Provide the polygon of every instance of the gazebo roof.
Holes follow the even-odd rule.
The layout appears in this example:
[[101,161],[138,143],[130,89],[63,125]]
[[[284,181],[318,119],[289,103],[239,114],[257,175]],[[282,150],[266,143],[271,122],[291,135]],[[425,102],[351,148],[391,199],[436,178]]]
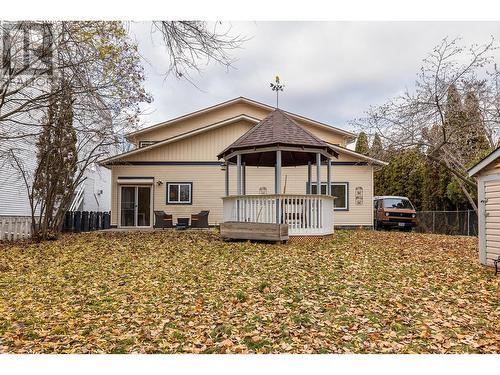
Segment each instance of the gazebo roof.
[[[267,116],[238,139],[218,155],[218,159],[225,158],[234,152],[248,150],[249,154],[243,152],[245,161],[247,165],[265,166],[273,166],[275,162],[275,153],[269,150],[270,146],[279,148],[280,146],[304,149],[303,152],[284,149],[285,153],[282,160],[283,166],[304,165],[310,161],[315,162],[313,155],[307,155],[314,151],[322,151],[324,160],[326,158],[325,154],[331,156],[338,157],[338,153],[328,144],[303,128],[283,111],[279,109],[276,109]],[[258,149],[266,149],[259,154]]]

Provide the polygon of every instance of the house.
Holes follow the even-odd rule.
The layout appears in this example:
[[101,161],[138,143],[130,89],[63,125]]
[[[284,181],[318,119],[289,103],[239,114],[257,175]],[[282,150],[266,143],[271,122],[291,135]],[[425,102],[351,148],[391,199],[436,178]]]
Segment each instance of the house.
[[476,177],[478,188],[478,207],[479,211],[478,215],[479,227],[479,254],[480,262],[485,265],[493,265],[493,260],[500,256],[500,148],[497,148],[475,165],[468,170],[469,177]]
[[[319,193],[325,195],[328,191],[335,197],[330,215],[335,217],[335,228],[371,228],[373,224],[373,170],[386,163],[357,153],[345,147],[357,138],[355,134],[294,113],[278,110],[271,106],[244,97],[240,97],[215,105],[128,134],[127,139],[136,146],[132,150],[101,161],[101,165],[111,169],[112,175],[111,225],[117,227],[153,227],[153,210],[161,210],[173,215],[175,221],[180,218],[189,218],[191,214],[210,209],[209,221],[212,225],[223,223],[232,214],[224,208],[223,197],[230,198],[235,195],[262,198],[275,193],[277,186],[280,194],[301,195],[318,193],[318,171],[321,185]],[[234,143],[248,138],[248,133],[260,125],[261,131],[267,129],[271,132],[270,139],[284,139],[298,132],[304,132],[300,137],[305,137],[317,143],[316,148],[319,164],[311,168],[312,163],[302,160],[288,163],[284,160],[277,180],[274,168],[264,168],[274,163],[276,159],[249,159],[248,165],[237,165]],[[271,115],[277,122],[284,120],[294,124],[282,134],[270,129],[284,129],[277,123],[277,127],[266,127],[262,122],[269,121]],[[331,187],[327,186],[328,169],[331,174]],[[259,135],[251,138],[252,142],[259,142]],[[331,164],[325,162],[327,157],[332,157]],[[278,148],[287,146],[282,144]]]
[[[0,146],[0,166],[0,216],[19,217],[31,217],[31,211],[27,190],[21,174],[13,165],[13,161],[9,158],[4,156],[10,150],[14,150],[16,157],[23,163],[23,167],[28,174],[32,174],[36,166],[36,160],[33,156],[36,151],[34,145],[23,145],[17,148],[15,142],[8,143],[4,141]],[[85,180],[80,186],[72,205],[72,210],[87,211],[110,211],[111,196],[110,185],[111,174],[109,170],[100,166],[93,164],[84,173]]]

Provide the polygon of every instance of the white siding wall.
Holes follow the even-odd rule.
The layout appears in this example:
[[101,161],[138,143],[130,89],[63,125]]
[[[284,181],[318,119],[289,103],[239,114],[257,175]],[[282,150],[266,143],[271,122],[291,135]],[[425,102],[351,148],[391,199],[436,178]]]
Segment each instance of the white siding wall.
[[94,169],[89,169],[85,174],[86,178],[85,183],[83,203],[79,210],[86,211],[111,211],[111,172],[107,169],[103,167],[97,167]]
[[[30,216],[31,212],[28,198],[28,194],[24,183],[18,170],[11,165],[10,160],[0,157],[0,216],[4,215],[15,216]],[[16,153],[29,171],[35,167],[36,160],[31,153],[23,152],[16,152]],[[4,144],[0,145],[0,154],[11,148],[17,147],[13,143],[8,146],[5,142]]]
[[479,177],[478,183],[479,193],[479,229],[480,257],[481,263],[488,265],[493,265],[493,259],[497,259],[500,254],[500,174],[495,174],[490,171]]

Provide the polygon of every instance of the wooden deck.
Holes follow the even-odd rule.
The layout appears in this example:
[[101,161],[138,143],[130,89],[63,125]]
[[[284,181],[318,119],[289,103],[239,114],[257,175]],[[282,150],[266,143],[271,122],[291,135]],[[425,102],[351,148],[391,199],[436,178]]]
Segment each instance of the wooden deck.
[[228,222],[220,224],[220,233],[223,238],[228,239],[241,239],[252,240],[275,241],[286,241],[289,239],[288,230],[288,224],[259,223],[242,222]]

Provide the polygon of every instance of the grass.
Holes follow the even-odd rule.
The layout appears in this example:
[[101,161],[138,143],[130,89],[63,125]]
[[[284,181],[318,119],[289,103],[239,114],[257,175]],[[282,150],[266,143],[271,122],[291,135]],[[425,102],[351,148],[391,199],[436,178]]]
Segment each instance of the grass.
[[64,236],[59,240],[38,244],[0,244],[0,353],[269,353],[499,353],[500,311],[500,277],[494,277],[492,269],[479,265],[476,238],[392,232],[338,231],[333,237],[317,242],[290,242],[287,246],[244,242],[224,242],[213,232],[90,233]]

